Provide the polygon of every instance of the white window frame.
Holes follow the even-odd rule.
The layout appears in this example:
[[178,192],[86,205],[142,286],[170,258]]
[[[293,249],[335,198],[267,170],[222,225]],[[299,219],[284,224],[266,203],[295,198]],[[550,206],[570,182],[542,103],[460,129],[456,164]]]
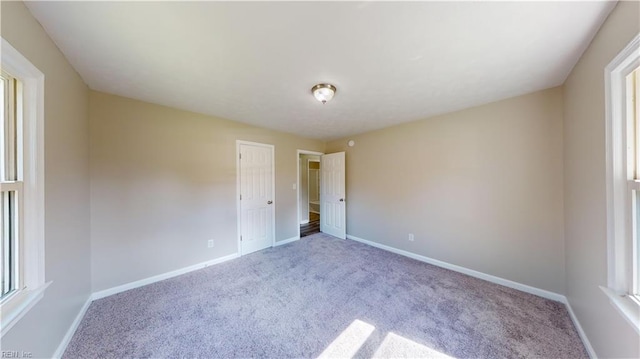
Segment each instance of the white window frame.
[[606,142],[607,180],[607,234],[608,270],[607,287],[601,287],[612,303],[637,332],[640,333],[640,303],[637,297],[633,296],[634,268],[637,264],[633,257],[636,251],[634,247],[636,244],[633,224],[635,215],[633,200],[631,196],[632,190],[640,190],[640,182],[630,180],[627,176],[627,157],[630,152],[632,144],[627,141],[627,125],[632,119],[628,118],[627,103],[627,76],[640,66],[640,33],[609,63],[605,70]]
[[17,95],[22,106],[17,106],[18,121],[22,121],[22,133],[17,134],[22,142],[22,173],[23,183],[22,240],[18,255],[22,264],[19,269],[20,282],[22,285],[0,303],[0,314],[1,336],[5,335],[44,295],[44,291],[52,282],[45,283],[45,279],[44,188],[44,74],[2,37],[1,50],[1,68],[19,80],[20,84]]

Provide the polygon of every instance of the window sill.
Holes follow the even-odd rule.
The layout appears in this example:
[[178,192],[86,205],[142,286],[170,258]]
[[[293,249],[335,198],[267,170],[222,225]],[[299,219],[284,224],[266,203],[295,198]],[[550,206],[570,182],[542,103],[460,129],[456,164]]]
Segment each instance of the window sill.
[[15,294],[4,303],[1,304],[0,323],[2,328],[1,330],[0,337],[4,336],[27,312],[35,306],[35,305],[44,295],[45,289],[53,282],[48,282],[33,290],[22,290]]
[[608,288],[600,286],[600,287],[607,296],[612,304],[632,326],[639,335],[640,333],[640,303],[634,299],[627,295],[621,295]]

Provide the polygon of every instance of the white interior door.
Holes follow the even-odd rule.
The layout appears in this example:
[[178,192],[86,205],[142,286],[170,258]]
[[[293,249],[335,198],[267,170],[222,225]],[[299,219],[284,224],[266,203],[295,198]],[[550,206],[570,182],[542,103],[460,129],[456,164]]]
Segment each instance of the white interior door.
[[239,203],[240,252],[242,256],[272,246],[274,238],[274,206],[273,202],[274,196],[274,148],[270,145],[239,143],[239,166],[238,179],[240,192]]
[[320,212],[320,228],[321,232],[340,238],[346,239],[346,206],[345,197],[345,151],[321,156],[321,163],[320,167],[321,177],[320,184],[321,188],[320,193],[320,201],[321,205]]

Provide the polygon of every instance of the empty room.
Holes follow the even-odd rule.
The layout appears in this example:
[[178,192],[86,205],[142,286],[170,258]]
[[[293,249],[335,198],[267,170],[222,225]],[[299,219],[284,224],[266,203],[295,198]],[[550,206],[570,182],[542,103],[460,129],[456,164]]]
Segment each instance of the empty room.
[[640,358],[640,47],[640,1],[511,1],[497,2],[257,1],[0,1],[1,70],[0,183],[1,252],[0,351],[3,358]]

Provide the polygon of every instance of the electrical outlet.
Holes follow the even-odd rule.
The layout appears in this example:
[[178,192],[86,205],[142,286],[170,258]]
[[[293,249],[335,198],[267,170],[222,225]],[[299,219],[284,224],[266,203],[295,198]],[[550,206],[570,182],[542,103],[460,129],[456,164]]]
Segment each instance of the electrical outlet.
[[214,247],[214,241],[215,240],[212,239],[208,240],[207,244],[208,248],[210,248]]
[[413,233],[409,233],[408,236],[408,240],[410,241],[414,241],[414,235]]
[[294,190],[298,189],[297,188],[297,184],[295,183],[293,183],[292,188]]

